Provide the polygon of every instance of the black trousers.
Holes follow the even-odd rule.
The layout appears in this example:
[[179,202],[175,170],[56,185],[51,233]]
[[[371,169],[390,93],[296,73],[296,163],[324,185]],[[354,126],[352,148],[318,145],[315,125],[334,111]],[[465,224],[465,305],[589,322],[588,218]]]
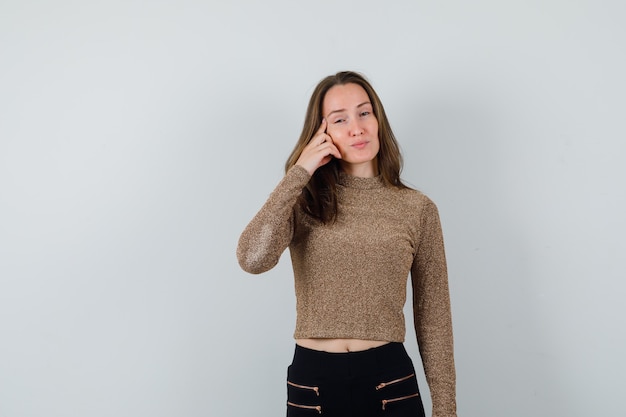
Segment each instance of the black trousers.
[[397,417],[425,417],[424,410],[418,387],[413,364],[402,343],[390,343],[379,347],[359,352],[331,353],[313,350],[296,345],[293,361],[288,369],[287,384],[287,417],[300,417],[321,415],[325,417],[372,417],[376,416]]

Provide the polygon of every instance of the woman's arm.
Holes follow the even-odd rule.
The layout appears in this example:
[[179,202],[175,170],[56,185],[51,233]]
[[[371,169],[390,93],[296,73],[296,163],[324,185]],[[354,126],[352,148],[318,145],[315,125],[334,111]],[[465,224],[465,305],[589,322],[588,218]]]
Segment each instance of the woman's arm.
[[433,406],[432,417],[456,417],[456,381],[453,348],[453,339],[447,269],[443,239],[437,207],[428,197],[421,214],[420,237],[411,273],[412,277],[414,320],[419,349],[431,395]]
[[302,167],[298,165],[292,167],[270,195],[266,202],[244,230],[239,239],[237,250],[237,258],[242,269],[250,273],[257,274],[268,271],[276,265],[281,255],[291,242],[294,228],[294,206],[303,189],[310,179],[310,174]]

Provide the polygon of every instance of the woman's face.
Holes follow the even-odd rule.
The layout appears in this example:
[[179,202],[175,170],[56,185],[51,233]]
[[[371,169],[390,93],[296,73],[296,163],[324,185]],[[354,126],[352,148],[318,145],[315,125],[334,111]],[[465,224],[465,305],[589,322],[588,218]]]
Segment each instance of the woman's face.
[[368,95],[362,87],[356,84],[351,83],[343,85],[337,85],[328,90],[323,101],[322,111],[327,123],[327,128],[326,132],[332,139],[342,156],[340,162],[344,171],[352,175],[364,177],[370,177],[378,175],[378,170],[376,158],[380,148],[378,133],[378,122]]

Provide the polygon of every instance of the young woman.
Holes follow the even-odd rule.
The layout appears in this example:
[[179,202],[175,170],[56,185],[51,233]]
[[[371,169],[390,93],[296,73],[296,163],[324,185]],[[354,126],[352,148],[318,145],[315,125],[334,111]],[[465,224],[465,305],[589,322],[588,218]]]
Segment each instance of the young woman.
[[294,271],[297,311],[295,356],[288,369],[287,392],[287,416],[387,416],[394,417],[425,416],[413,365],[403,346],[406,331],[403,313],[407,280],[411,276],[415,328],[421,357],[433,404],[433,417],[455,417],[456,410],[452,328],[444,246],[437,208],[427,196],[404,185],[400,179],[402,157],[380,100],[368,81],[357,72],[341,72],[325,78],[318,84],[310,99],[301,136],[286,164],[286,174],[240,237],[237,254],[241,267],[251,273],[262,273],[275,266],[284,250],[289,247]]

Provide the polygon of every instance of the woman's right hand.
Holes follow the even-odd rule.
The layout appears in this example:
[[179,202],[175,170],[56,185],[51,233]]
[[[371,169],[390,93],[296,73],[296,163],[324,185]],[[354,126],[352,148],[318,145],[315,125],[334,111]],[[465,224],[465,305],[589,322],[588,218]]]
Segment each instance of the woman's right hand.
[[296,162],[296,165],[299,165],[306,169],[311,176],[320,167],[328,163],[333,157],[341,159],[341,155],[338,149],[334,144],[330,135],[326,134],[327,121],[324,117],[318,130],[303,150],[299,158]]

